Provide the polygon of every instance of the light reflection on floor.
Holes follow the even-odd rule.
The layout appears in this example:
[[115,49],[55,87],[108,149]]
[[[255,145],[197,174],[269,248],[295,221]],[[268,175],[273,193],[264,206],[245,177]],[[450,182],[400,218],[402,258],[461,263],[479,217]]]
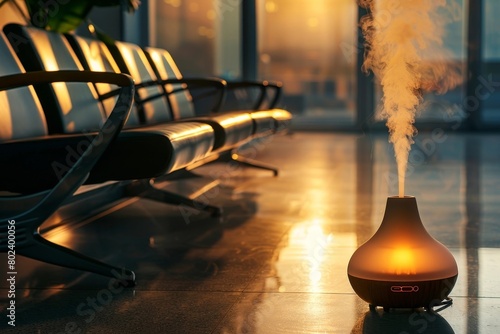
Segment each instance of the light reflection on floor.
[[[346,276],[347,263],[354,250],[374,233],[381,221],[386,197],[395,193],[397,185],[393,183],[394,163],[386,135],[296,133],[290,137],[279,137],[259,147],[258,159],[280,166],[280,177],[274,178],[268,172],[242,168],[232,170],[209,199],[210,203],[224,207],[223,220],[212,219],[205,214],[194,214],[187,225],[177,208],[141,200],[112,214],[75,229],[60,229],[50,235],[51,239],[106,262],[127,266],[136,271],[138,280],[136,288],[110,292],[108,278],[53,266],[19,257],[17,325],[15,333],[60,333],[71,323],[86,333],[431,333],[500,333],[500,223],[500,136],[448,135],[446,140],[430,150],[419,148],[421,161],[414,157],[407,183],[408,193],[417,197],[421,218],[428,231],[451,250],[459,265],[459,277],[452,294],[454,305],[436,314],[413,311],[369,312],[367,304],[354,295]],[[0,329],[7,329],[5,318],[6,282],[0,283]],[[221,165],[201,167],[198,173],[209,175]],[[89,299],[98,301],[94,309],[88,303]],[[6,263],[6,255],[1,253],[0,262]],[[424,132],[417,137],[422,141],[427,137]]]

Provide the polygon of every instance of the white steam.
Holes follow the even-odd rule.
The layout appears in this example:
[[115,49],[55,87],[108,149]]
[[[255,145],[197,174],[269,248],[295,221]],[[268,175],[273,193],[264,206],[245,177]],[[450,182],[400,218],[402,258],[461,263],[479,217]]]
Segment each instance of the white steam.
[[441,94],[461,83],[462,77],[460,67],[451,61],[443,47],[444,25],[449,22],[449,9],[456,9],[444,0],[360,0],[360,5],[368,8],[370,14],[362,18],[361,23],[367,44],[363,68],[374,72],[381,84],[383,92],[383,115],[387,120],[390,135],[389,140],[393,143],[397,165],[400,197],[404,196],[404,183],[409,153],[416,130],[414,124],[416,110],[422,100],[422,93],[426,91],[435,91]]

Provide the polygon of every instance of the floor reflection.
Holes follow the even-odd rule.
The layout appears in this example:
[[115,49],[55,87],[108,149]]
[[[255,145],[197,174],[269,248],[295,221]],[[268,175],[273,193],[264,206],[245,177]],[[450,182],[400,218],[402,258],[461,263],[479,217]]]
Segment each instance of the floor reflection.
[[[464,232],[464,244],[466,251],[466,264],[467,296],[475,298],[479,297],[479,289],[478,274],[480,267],[479,251],[480,243],[481,215],[481,177],[480,173],[481,163],[481,141],[474,137],[470,137],[466,142],[465,149],[465,215],[466,220],[463,228]],[[478,304],[475,299],[467,299],[467,333],[478,333],[479,316]]]
[[383,310],[377,309],[378,310],[369,311],[359,318],[352,330],[350,334],[423,334],[427,333],[438,334],[453,334],[455,333],[451,326],[442,316],[437,313],[413,311],[398,311],[384,312]]

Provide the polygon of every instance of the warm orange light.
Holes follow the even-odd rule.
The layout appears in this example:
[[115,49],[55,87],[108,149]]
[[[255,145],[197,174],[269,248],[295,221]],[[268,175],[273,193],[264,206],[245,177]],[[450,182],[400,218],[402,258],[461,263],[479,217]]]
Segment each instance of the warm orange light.
[[149,53],[155,64],[159,64],[163,65],[162,58],[161,60],[161,56],[158,51],[154,50],[150,50]]
[[217,15],[215,11],[216,10],[208,10],[206,14],[207,19],[211,20],[215,20],[215,19]]
[[173,7],[177,8],[180,7],[181,3],[181,1],[179,0],[164,0],[165,3],[172,6]]
[[414,254],[411,249],[407,248],[396,248],[391,251],[391,254],[387,262],[387,266],[388,272],[398,275],[412,275],[416,274],[416,267],[415,258]]
[[200,7],[198,3],[190,3],[189,6],[189,10],[192,12],[197,12],[199,11],[199,7]]
[[133,78],[141,78],[140,72],[138,68],[136,63],[134,54],[131,48],[126,47],[126,46],[120,44],[122,43],[117,43],[117,45],[120,50],[120,52],[129,70],[130,74]]
[[7,91],[0,91],[0,118],[3,120],[0,124],[0,139],[6,140],[8,139],[12,139],[13,131],[13,125],[11,115],[11,108],[7,94]]
[[44,237],[51,242],[62,246],[69,247],[71,247],[70,248],[75,246],[75,242],[74,235],[71,230],[63,226],[54,229],[44,234]]
[[[38,50],[42,50],[44,55],[43,60],[44,66],[46,71],[55,71],[60,70],[54,50],[61,41],[58,36],[45,34],[37,31],[32,31],[32,34],[39,35],[33,38],[35,45]],[[66,83],[61,82],[57,82],[52,84],[60,106],[63,115],[68,115],[73,108],[71,97]],[[69,48],[69,44],[65,46]]]
[[307,22],[309,27],[311,28],[315,28],[319,25],[319,21],[317,17],[312,17],[310,18],[309,18]]
[[266,1],[265,6],[266,12],[270,13],[274,13],[278,10],[277,5],[274,1]]

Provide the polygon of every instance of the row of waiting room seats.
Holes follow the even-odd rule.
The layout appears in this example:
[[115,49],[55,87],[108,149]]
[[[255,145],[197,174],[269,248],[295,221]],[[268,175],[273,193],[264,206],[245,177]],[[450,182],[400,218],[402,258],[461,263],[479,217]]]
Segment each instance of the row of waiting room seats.
[[[105,43],[99,40],[70,34],[65,35],[16,24],[7,24],[0,39],[0,76],[4,77],[0,86],[0,193],[0,251],[8,251],[9,221],[16,221],[16,249],[18,254],[54,264],[114,277],[119,269],[128,281],[136,280],[133,271],[105,264],[48,241],[39,234],[40,227],[54,212],[72,201],[88,201],[95,207],[88,211],[94,213],[117,198],[140,196],[149,199],[201,208],[215,215],[220,214],[220,208],[208,205],[200,206],[196,201],[155,187],[153,180],[164,178],[174,179],[205,163],[235,159],[234,150],[254,140],[282,132],[288,128],[291,117],[289,112],[275,107],[281,88],[280,83],[228,83],[220,79],[183,79],[169,52],[156,48],[141,48],[134,44],[115,41]],[[252,109],[224,110],[224,99],[227,89],[258,88],[259,93]],[[99,198],[105,198],[102,203],[75,194],[82,184],[98,184]],[[191,91],[199,88],[206,100],[203,105],[203,115],[199,115]],[[237,162],[271,170],[277,174],[274,168],[238,157]]]

